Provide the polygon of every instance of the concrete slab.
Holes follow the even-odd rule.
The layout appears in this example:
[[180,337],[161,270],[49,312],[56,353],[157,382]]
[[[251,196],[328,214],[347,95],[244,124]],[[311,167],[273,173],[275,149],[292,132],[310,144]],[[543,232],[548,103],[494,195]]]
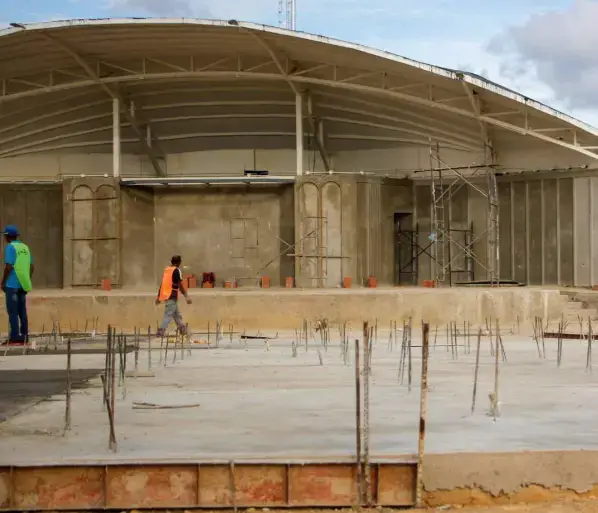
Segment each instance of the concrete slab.
[[[353,352],[348,366],[342,363],[338,338],[334,336],[327,352],[312,340],[293,359],[290,335],[268,343],[269,351],[263,342],[249,340],[247,348],[239,339],[221,342],[219,348],[195,349],[181,361],[179,350],[174,364],[172,350],[165,368],[156,350],[152,353],[154,378],[127,380],[126,398],[117,392],[116,431],[120,451],[115,455],[108,451],[108,419],[102,408],[100,382],[96,377],[87,388],[73,392],[73,429],[64,438],[61,433],[65,406],[59,394],[0,425],[0,464],[93,460],[196,459],[240,460],[261,458],[348,457],[353,455],[355,415]],[[503,336],[508,360],[500,365],[501,418],[495,423],[489,415],[488,393],[494,388],[494,358],[490,356],[488,336],[481,341],[477,410],[470,415],[475,348],[467,355],[461,346],[456,360],[446,348],[442,330],[436,338],[433,329],[429,380],[430,386],[426,449],[430,453],[589,449],[598,448],[598,433],[593,406],[597,392],[598,376],[586,372],[586,342],[564,341],[562,368],[556,368],[556,340],[546,340],[547,359],[539,359],[535,343],[529,337]],[[420,358],[419,337],[414,335],[412,389],[397,382],[400,348],[388,349],[388,331],[380,331],[372,359],[371,412],[371,455],[380,457],[413,453],[417,446]],[[0,370],[64,369],[65,355],[0,357]],[[103,355],[78,354],[72,356],[74,369],[102,368]],[[133,410],[133,402],[148,402],[166,405],[201,404],[197,409]],[[140,356],[140,369],[147,369],[147,352]],[[320,347],[324,364],[319,363],[316,347]],[[355,328],[349,339],[359,336]],[[128,369],[134,368],[130,357]]]

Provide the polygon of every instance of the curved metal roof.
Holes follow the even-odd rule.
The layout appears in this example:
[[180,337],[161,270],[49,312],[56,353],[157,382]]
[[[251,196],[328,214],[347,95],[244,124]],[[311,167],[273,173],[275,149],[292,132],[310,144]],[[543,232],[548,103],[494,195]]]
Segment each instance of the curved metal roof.
[[515,146],[556,145],[598,160],[598,130],[554,109],[472,74],[429,65],[385,52],[320,36],[249,23],[188,19],[106,19],[65,21],[13,26],[0,32],[0,157],[52,151],[111,151],[112,98],[120,98],[124,104],[123,151],[140,153],[146,151],[169,153],[216,148],[294,148],[295,94],[303,94],[305,101],[306,133],[321,125],[329,151],[409,145],[428,146],[431,140],[445,148],[480,153],[490,143],[498,152]]

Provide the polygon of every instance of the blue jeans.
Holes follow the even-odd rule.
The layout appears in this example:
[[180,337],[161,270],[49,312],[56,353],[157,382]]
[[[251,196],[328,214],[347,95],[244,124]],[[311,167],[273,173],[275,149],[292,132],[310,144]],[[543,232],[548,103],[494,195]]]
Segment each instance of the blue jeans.
[[180,331],[184,333],[185,327],[182,317],[178,308],[178,304],[177,300],[167,300],[165,304],[165,310],[163,320],[160,326],[159,330],[160,330],[159,334],[163,334],[170,324],[172,320],[174,320]]
[[14,342],[21,341],[28,342],[28,324],[26,304],[26,293],[21,289],[6,288],[6,306],[10,327],[10,335],[9,340]]

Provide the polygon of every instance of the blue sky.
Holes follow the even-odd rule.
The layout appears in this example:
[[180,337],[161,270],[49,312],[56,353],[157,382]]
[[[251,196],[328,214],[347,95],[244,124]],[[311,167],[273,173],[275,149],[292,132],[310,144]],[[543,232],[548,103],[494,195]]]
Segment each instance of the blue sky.
[[[473,71],[598,126],[598,29],[598,0],[297,0],[297,29],[356,42],[434,64]],[[278,0],[0,0],[0,25],[15,21],[25,23],[52,19],[142,16],[193,16],[261,22],[274,25],[278,24]]]

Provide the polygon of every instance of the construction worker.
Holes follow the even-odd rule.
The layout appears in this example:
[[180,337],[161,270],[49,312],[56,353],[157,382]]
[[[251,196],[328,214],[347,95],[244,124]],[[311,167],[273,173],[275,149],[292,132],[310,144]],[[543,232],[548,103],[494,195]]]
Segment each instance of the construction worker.
[[22,345],[28,343],[28,322],[26,304],[26,294],[32,290],[32,276],[34,271],[33,260],[28,246],[19,240],[19,233],[16,226],[8,225],[4,231],[5,242],[4,259],[5,266],[1,284],[2,291],[6,294],[6,306],[10,327],[10,332],[7,344]]
[[184,296],[188,305],[192,303],[183,284],[182,273],[180,269],[182,261],[181,256],[176,255],[171,258],[171,266],[165,267],[156,300],[156,306],[165,301],[165,311],[163,320],[157,334],[159,336],[163,336],[171,321],[174,320],[180,332],[185,334],[186,328],[178,307],[178,297],[181,292]]

